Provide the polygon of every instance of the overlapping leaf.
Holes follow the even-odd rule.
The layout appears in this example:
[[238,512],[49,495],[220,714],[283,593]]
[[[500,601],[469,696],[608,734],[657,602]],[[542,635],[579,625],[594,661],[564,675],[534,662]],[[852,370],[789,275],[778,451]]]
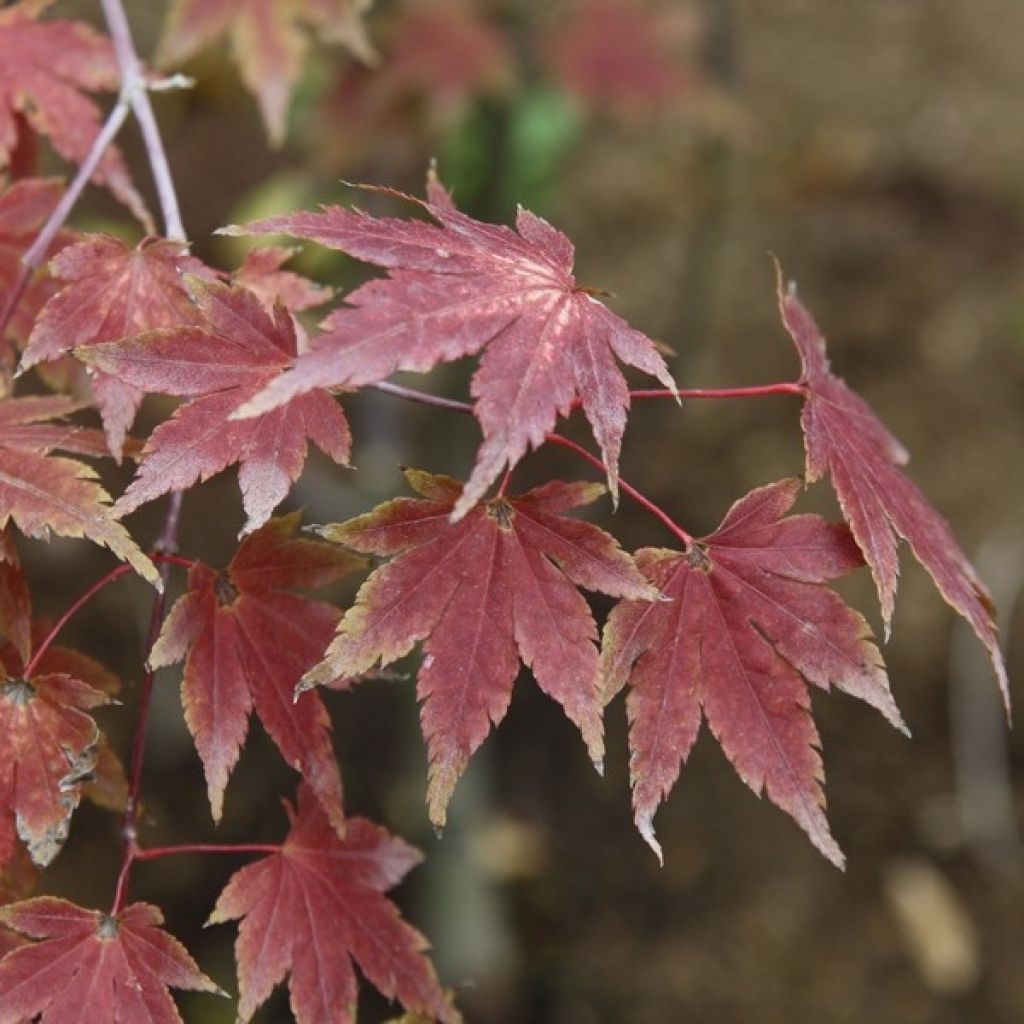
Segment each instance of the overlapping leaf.
[[219,993],[218,987],[200,971],[183,946],[162,928],[163,916],[155,906],[135,902],[115,916],[82,908],[60,898],[42,897],[0,908],[0,922],[37,941],[16,949],[0,961],[0,1024],[17,1024],[35,1018],[42,1024],[181,1024],[181,1019],[168,988]]
[[[22,0],[0,8],[0,145],[0,171],[6,168],[19,142],[18,115],[22,115],[34,131],[48,138],[57,152],[74,163],[81,163],[93,144],[100,127],[101,111],[85,93],[98,91],[117,92],[121,84],[119,68],[110,42],[84,23],[58,19],[38,20],[55,0]],[[147,225],[150,217],[133,184],[118,148],[110,147],[102,158],[92,180],[105,186]]]
[[[211,278],[211,272],[199,261],[189,255],[183,243],[147,237],[133,249],[114,237],[96,234],[63,249],[50,263],[50,272],[63,286],[39,313],[22,360],[23,369],[60,357],[74,348],[133,337],[153,329],[199,324],[199,314],[188,295],[182,275],[186,272]],[[97,370],[91,377],[91,385],[104,422],[111,451],[119,459],[126,435],[144,394],[138,387]]]
[[283,268],[297,250],[287,246],[263,246],[252,249],[247,253],[241,266],[232,274],[232,280],[256,294],[267,309],[271,310],[279,302],[294,313],[302,312],[316,307],[328,301],[333,295],[332,289],[314,282],[298,273]]
[[795,478],[757,489],[734,504],[716,532],[696,542],[689,552],[645,548],[636,555],[638,567],[670,601],[651,603],[624,600],[612,612],[605,629],[601,676],[608,700],[627,683],[634,813],[638,830],[661,857],[652,824],[655,812],[672,787],[696,739],[703,716],[744,782],[792,815],[826,857],[841,867],[844,860],[825,820],[819,738],[810,713],[808,682],[826,690],[832,685],[877,707],[896,728],[905,729],[891,696],[882,662],[865,620],[822,584],[864,564],[847,528],[812,515],[786,516],[800,488]]
[[115,505],[115,513],[121,516],[170,491],[184,490],[237,462],[248,532],[265,522],[301,473],[310,441],[339,463],[346,464],[352,442],[345,416],[331,396],[322,390],[308,393],[265,415],[245,420],[230,420],[231,413],[292,363],[296,353],[296,332],[291,316],[281,305],[269,317],[255,295],[243,289],[190,277],[187,283],[201,319],[201,326],[154,330],[134,338],[77,349],[76,354],[87,363],[141,390],[187,397],[187,401],[147,439],[137,476]]
[[595,623],[577,585],[615,596],[649,599],[657,596],[613,538],[595,526],[564,516],[565,512],[592,502],[604,489],[596,484],[552,482],[516,498],[499,497],[473,509],[459,524],[449,522],[463,486],[449,478],[407,470],[407,479],[422,499],[397,499],[346,523],[320,528],[323,536],[365,553],[395,557],[371,575],[343,620],[323,662],[305,676],[304,685],[361,674],[378,662],[385,666],[406,654],[421,640],[425,655],[416,690],[422,703],[421,720],[429,757],[428,803],[432,822],[443,825],[450,795],[469,758],[507,711],[520,659],[578,727],[596,764],[603,758],[603,743]]
[[904,448],[883,425],[869,405],[830,370],[823,335],[792,289],[785,289],[779,269],[778,288],[781,317],[798,350],[807,394],[802,416],[806,453],[806,476],[812,483],[829,472],[840,506],[875,580],[887,633],[893,611],[899,571],[898,540],[904,538],[922,566],[928,571],[944,599],[968,622],[987,649],[1006,705],[1009,710],[1008,676],[998,642],[994,607],[987,589],[958,544],[946,520],[933,507],[918,487],[899,468],[910,458]]
[[372,0],[175,0],[170,10],[159,57],[164,65],[177,63],[222,37],[229,37],[245,85],[258,99],[268,134],[276,146],[283,142],[290,94],[302,71],[308,47],[308,31],[312,31],[325,41],[339,43],[362,60],[371,61],[374,54],[366,36],[362,20]]
[[78,432],[71,425],[53,424],[44,421],[71,413],[80,406],[67,398],[55,396],[10,399],[0,403],[0,529],[12,520],[24,532],[33,536],[45,536],[49,531],[62,536],[85,537],[108,548],[150,582],[159,584],[159,577],[154,566],[138,547],[121,524],[114,519],[108,506],[109,496],[99,483],[93,470],[81,462],[50,454],[54,448],[96,454],[96,444],[89,432]]
[[309,693],[293,701],[294,687],[304,672],[321,659],[340,616],[334,606],[289,592],[290,587],[324,587],[364,564],[361,559],[323,541],[294,537],[300,519],[297,513],[271,521],[245,539],[223,574],[199,563],[190,572],[188,590],[172,608],[148,662],[155,668],[186,659],[182,689],[186,720],[203,763],[214,819],[221,818],[224,790],[245,738],[249,716],[254,710],[289,765],[300,771],[336,826],[342,825],[341,780],[332,748],[328,715],[318,695]]
[[316,387],[360,387],[382,380],[398,369],[425,371],[438,363],[485,350],[472,387],[484,439],[471,477],[455,510],[456,518],[466,513],[507,465],[514,465],[532,445],[536,447],[578,397],[602,450],[614,496],[617,486],[619,453],[629,405],[628,387],[615,358],[655,376],[668,388],[675,385],[652,341],[626,324],[574,279],[572,243],[561,232],[528,211],[520,210],[516,229],[481,223],[456,210],[444,190],[433,180],[424,207],[439,224],[374,217],[341,207],[269,218],[232,233],[283,233],[314,240],[388,269],[388,277],[366,283],[347,297],[348,306],[328,316],[311,352],[245,406],[241,414],[259,414]]
[[385,896],[421,858],[419,852],[363,818],[349,818],[344,838],[338,836],[308,788],[301,787],[297,813],[290,809],[291,831],[280,852],[241,869],[230,880],[211,915],[210,924],[241,919],[236,947],[240,989],[239,1020],[246,1023],[288,973],[291,1005],[297,1024],[351,1024],[356,1019],[357,983],[352,961],[382,994],[445,1024],[458,1024],[462,1016],[447,1002],[425,953],[427,940],[402,920],[395,906]]

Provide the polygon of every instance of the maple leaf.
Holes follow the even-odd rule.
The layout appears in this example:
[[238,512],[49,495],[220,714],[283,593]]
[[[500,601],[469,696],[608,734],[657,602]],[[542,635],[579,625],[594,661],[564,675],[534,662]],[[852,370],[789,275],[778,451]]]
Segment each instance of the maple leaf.
[[24,841],[35,863],[46,866],[56,855],[66,837],[71,816],[80,799],[82,784],[95,764],[100,732],[87,711],[110,702],[106,694],[71,676],[57,673],[34,674],[32,678],[10,677],[4,671],[0,688],[0,729],[5,739],[0,761],[0,864],[6,861],[14,851],[15,833]]
[[[65,20],[37,20],[55,0],[23,0],[0,10],[0,53],[5,55],[0,67],[0,170],[6,169],[18,144],[18,114],[22,115],[34,131],[48,138],[59,155],[80,164],[90,150],[100,128],[101,110],[84,93],[100,91],[118,92],[122,80],[111,42],[84,23]],[[142,198],[135,189],[120,151],[112,145],[102,158],[92,180],[105,186],[147,226],[151,221]]]
[[341,614],[333,606],[288,592],[289,588],[326,586],[362,566],[364,560],[322,541],[294,537],[300,514],[296,513],[272,520],[244,540],[223,574],[199,563],[190,571],[188,590],[172,608],[148,662],[154,669],[186,659],[182,689],[186,720],[204,767],[214,820],[221,818],[224,789],[244,741],[250,713],[254,710],[288,763],[303,774],[337,828],[342,824],[341,781],[331,743],[329,717],[316,693],[293,700],[294,688],[303,673],[321,658]]
[[844,860],[825,819],[820,741],[810,714],[808,683],[827,690],[831,685],[876,707],[897,728],[906,731],[891,695],[884,667],[865,620],[822,584],[864,564],[847,528],[812,515],[787,516],[801,485],[791,478],[754,490],[734,504],[715,533],[696,541],[689,552],[645,548],[636,554],[637,566],[670,601],[651,603],[624,600],[612,612],[605,627],[601,671],[607,700],[629,682],[628,710],[635,825],[661,858],[652,823],[655,812],[672,787],[695,742],[703,716],[737,772],[756,794],[762,792],[797,821],[817,848],[838,867]]
[[823,334],[792,288],[784,288],[781,268],[777,263],[778,295],[783,322],[799,351],[806,397],[801,420],[806,447],[806,478],[812,483],[828,472],[845,517],[869,567],[878,592],[885,629],[888,636],[898,580],[898,538],[905,539],[947,603],[965,618],[986,648],[998,680],[1008,714],[1010,706],[1008,676],[999,646],[992,598],[956,540],[948,523],[933,507],[918,487],[898,468],[909,460],[908,452],[885,427],[868,404],[830,370]]
[[[68,758],[53,757],[53,749],[34,748],[33,729],[52,747],[48,733],[54,732],[50,707],[45,700],[26,715],[7,716],[6,701],[0,701],[6,719],[22,732],[7,739],[11,763],[6,770],[7,777],[6,800],[2,812],[8,816],[8,826],[0,826],[0,866],[12,852],[13,833],[22,831],[16,814],[21,803],[37,804],[22,776],[39,768],[22,762],[50,758],[49,779],[58,781],[38,803],[43,808],[44,824],[35,828],[38,838],[36,856],[42,851],[55,853],[67,831],[68,820],[81,794],[109,810],[122,810],[127,794],[127,782],[118,757],[87,716],[71,713],[75,734],[95,733],[95,740],[75,755],[68,749]],[[17,705],[19,699],[31,697],[35,680],[41,677],[69,679],[93,692],[86,694],[88,709],[120,692],[120,680],[102,665],[80,651],[49,643],[52,624],[44,619],[33,622],[29,588],[12,539],[6,532],[0,536],[0,631],[8,640],[0,646],[0,677],[5,681],[1,691]],[[35,660],[31,681],[25,681],[32,654],[44,642],[48,643],[41,657]],[[61,792],[58,804],[47,804],[57,789]],[[16,827],[12,829],[9,824],[12,811]],[[60,717],[67,717],[62,709],[57,710]]]
[[593,106],[645,109],[661,106],[681,92],[687,82],[682,67],[669,55],[666,40],[671,34],[651,6],[627,0],[576,0],[568,16],[545,48],[546,64],[566,88]]
[[657,596],[613,538],[595,526],[562,515],[595,500],[605,489],[599,484],[553,482],[514,498],[499,497],[474,509],[457,525],[448,521],[463,487],[451,478],[409,470],[406,478],[423,499],[396,499],[346,523],[318,528],[323,536],[361,552],[395,557],[369,577],[343,620],[323,662],[306,675],[302,686],[366,672],[378,661],[385,666],[406,654],[421,640],[425,654],[416,691],[422,703],[421,721],[429,756],[428,806],[432,822],[441,827],[454,785],[475,750],[506,713],[521,659],[543,690],[556,700],[580,730],[594,764],[602,762],[603,746],[595,623],[577,585],[614,596],[652,599]]
[[246,1023],[288,973],[291,1007],[298,1024],[353,1024],[358,985],[351,961],[382,994],[446,1024],[459,1024],[461,1017],[444,996],[425,952],[428,946],[423,936],[403,921],[394,905],[384,896],[422,859],[418,851],[363,818],[348,818],[344,839],[339,837],[307,786],[299,789],[297,813],[286,804],[292,829],[279,853],[242,868],[231,877],[207,923],[241,920],[236,947],[240,989],[239,1020]]
[[481,223],[458,211],[436,180],[430,180],[425,208],[439,224],[376,217],[339,207],[280,216],[225,230],[229,234],[282,233],[310,239],[388,269],[388,278],[370,281],[347,296],[348,306],[330,314],[312,350],[240,411],[240,415],[257,415],[315,387],[361,387],[384,379],[397,369],[425,372],[436,364],[486,349],[472,383],[476,414],[485,436],[472,475],[454,511],[456,519],[466,513],[507,465],[512,467],[530,447],[540,446],[559,414],[566,415],[578,396],[603,453],[613,497],[617,494],[618,462],[629,402],[628,388],[615,357],[656,377],[669,389],[676,385],[651,339],[633,329],[577,283],[572,273],[573,247],[566,236],[529,211],[519,210],[516,229]]
[[[50,263],[50,274],[64,286],[45,304],[36,321],[21,362],[22,370],[59,357],[75,348],[132,337],[153,329],[199,324],[199,316],[182,279],[185,272],[212,278],[212,273],[198,260],[190,256],[184,243],[148,237],[133,248],[109,235],[95,234],[63,249]],[[91,387],[102,415],[111,452],[120,459],[125,437],[144,395],[140,389],[102,372],[92,372]]]
[[0,403],[0,529],[12,519],[23,532],[33,536],[42,536],[50,531],[62,536],[85,537],[109,549],[146,579],[159,587],[159,575],[150,560],[144,555],[121,524],[114,519],[107,504],[109,496],[99,483],[93,470],[81,462],[49,454],[54,448],[95,454],[95,444],[89,433],[78,431],[72,426],[46,423],[41,421],[66,415],[79,408],[80,404],[62,396],[9,399]]
[[176,0],[169,13],[157,61],[165,66],[178,63],[224,36],[228,36],[245,85],[258,99],[266,129],[273,145],[280,145],[284,138],[290,94],[304,67],[308,45],[307,29],[314,31],[327,42],[340,43],[359,59],[372,63],[375,55],[366,35],[362,19],[372,0]]
[[38,1017],[42,1024],[181,1024],[181,1018],[168,991],[169,987],[220,994],[221,990],[201,972],[184,947],[161,927],[163,918],[159,908],[147,903],[133,903],[115,916],[83,908],[57,897],[40,897],[0,908],[0,922],[39,942],[17,948],[0,961],[0,1024],[10,1024]]
[[170,491],[182,491],[237,462],[246,520],[245,533],[265,523],[302,471],[309,440],[337,462],[346,465],[352,443],[347,420],[332,396],[322,391],[306,394],[266,415],[246,420],[229,420],[232,412],[294,361],[297,336],[292,318],[281,305],[270,318],[252,292],[190,276],[186,282],[202,321],[200,326],[187,326],[150,331],[133,338],[76,349],[76,355],[90,365],[136,388],[189,398],[148,438],[136,477],[113,508],[119,517]]
[[280,246],[263,246],[252,249],[246,253],[243,263],[232,275],[233,282],[257,294],[266,309],[271,310],[279,302],[293,313],[302,312],[316,307],[328,301],[333,295],[333,289],[316,283],[296,272],[282,269],[284,265],[298,250],[292,247]]

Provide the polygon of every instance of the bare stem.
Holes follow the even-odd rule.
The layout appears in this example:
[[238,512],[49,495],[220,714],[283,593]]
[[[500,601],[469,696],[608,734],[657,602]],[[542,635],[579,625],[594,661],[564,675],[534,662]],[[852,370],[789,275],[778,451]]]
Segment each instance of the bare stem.
[[[625,480],[620,477],[619,488],[649,513],[663,523],[683,544],[685,549],[689,549],[695,538],[680,526],[662,509]],[[607,468],[602,460],[575,442],[558,434],[550,433],[546,435],[546,441],[560,446],[572,451],[601,471],[607,473]]]
[[173,179],[136,50],[122,0],[101,0],[104,14],[121,71],[124,95],[128,97],[133,112],[139,124],[158,195],[165,226],[166,238],[182,242],[187,241]]
[[[631,390],[629,394],[631,399],[691,398],[702,399],[760,397],[776,395],[804,395],[807,389],[802,382],[781,382],[774,384],[725,388],[702,388],[673,390],[663,389],[651,389]],[[575,400],[573,407],[579,407],[581,401]]]
[[67,611],[63,614],[37,648],[24,670],[24,678],[31,678],[38,668],[39,664],[58,635],[70,619],[100,591],[108,585],[126,574],[133,571],[132,567],[125,565],[119,565],[106,574],[75,601]]
[[190,854],[278,854],[281,850],[280,845],[266,844],[220,844],[199,843],[141,849],[136,849],[134,856],[135,861],[151,861],[177,855]]
[[[470,404],[433,395],[390,383],[383,382],[373,385],[376,390],[425,405],[471,415],[474,410]],[[688,548],[693,542],[693,537],[673,520],[667,513],[635,488],[620,478],[619,485],[621,490],[661,522]],[[597,468],[606,473],[608,469],[599,458],[569,439],[551,432],[544,440],[571,450]],[[499,493],[504,494],[510,473],[506,473]],[[673,392],[665,390],[664,394],[674,396]]]
[[[116,886],[111,913],[115,915],[122,909],[126,897],[132,864],[139,854],[137,843],[138,817],[143,765],[147,738],[147,729],[155,672],[147,666],[143,676],[136,715],[136,726],[129,772],[129,786],[121,832],[124,843],[122,862]],[[154,598],[146,643],[147,660],[161,629],[166,605],[167,586],[176,548],[182,500],[182,492],[173,492],[170,497],[162,531],[157,543],[161,579],[164,585]]]
[[126,94],[122,93],[94,140],[93,144],[62,196],[30,247],[21,257],[18,274],[0,316],[0,336],[4,332],[32,276],[45,260],[51,245],[123,124],[130,109]]

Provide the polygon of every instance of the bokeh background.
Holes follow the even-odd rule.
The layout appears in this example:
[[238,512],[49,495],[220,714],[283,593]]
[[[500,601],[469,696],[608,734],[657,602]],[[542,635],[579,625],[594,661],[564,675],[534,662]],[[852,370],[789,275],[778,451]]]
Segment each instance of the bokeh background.
[[[770,251],[777,254],[829,336],[833,363],[911,449],[911,473],[946,516],[997,596],[1012,678],[1020,680],[1024,640],[1024,6],[1016,0],[861,0],[856,5],[796,0],[380,0],[368,23],[382,62],[371,72],[333,48],[315,49],[294,104],[286,146],[274,152],[225,49],[207,51],[188,66],[196,88],[156,101],[197,255],[233,267],[241,250],[210,232],[219,225],[326,201],[352,201],[342,178],[419,191],[431,157],[463,208],[484,219],[508,220],[519,202],[548,217],[576,241],[580,279],[615,293],[613,308],[675,351],[671,366],[681,386],[725,386],[793,379],[798,363],[777,318]],[[848,697],[816,694],[832,827],[850,862],[844,874],[825,864],[790,820],[742,786],[706,732],[656,823],[667,861],[662,869],[630,825],[623,703],[610,707],[608,775],[597,778],[572,727],[523,673],[508,718],[475,759],[457,791],[443,839],[429,831],[423,805],[425,762],[410,679],[374,682],[329,699],[351,811],[371,815],[426,850],[426,861],[397,893],[406,915],[432,938],[437,968],[471,1021],[481,1024],[804,1024],[1004,1024],[1024,1020],[1024,846],[1020,840],[1022,736],[1007,731],[982,651],[906,552],[892,640],[884,648],[896,697],[914,735],[909,742]],[[796,401],[780,397],[728,402],[648,403],[632,413],[622,473],[697,534],[711,530],[731,502],[751,488],[803,469]],[[255,723],[217,831],[211,826],[199,764],[183,726],[174,671],[160,675],[147,777],[147,842],[277,840],[285,829],[278,801],[295,782]],[[399,463],[465,475],[477,440],[473,424],[373,393],[346,399],[355,433],[354,472],[314,461],[292,498],[312,522],[345,519],[402,490]],[[232,927],[201,928],[234,860],[182,858],[137,867],[134,895],[158,903],[204,969],[233,992]],[[68,636],[126,677],[126,708],[104,713],[116,745],[126,751],[149,594],[127,583],[96,600]],[[117,821],[107,813],[83,806],[65,851],[44,877],[44,890],[102,905],[117,869]],[[182,552],[225,564],[243,518],[231,474],[188,494]],[[40,610],[55,615],[103,569],[103,554],[59,541],[27,551]],[[607,503],[591,514],[630,547],[671,542],[659,525],[625,502],[613,519]],[[296,265],[344,292],[367,274],[350,260],[309,246]],[[593,474],[568,454],[539,452],[516,470],[516,483]],[[163,0],[133,0],[129,7],[142,52],[153,52],[165,12]],[[410,384],[464,398],[471,366],[458,364]],[[234,1011],[210,997],[182,999],[188,1022],[229,1023]],[[93,195],[76,224],[124,230],[115,210]],[[843,589],[880,629],[876,600],[864,572]],[[808,491],[801,508],[837,512],[825,484]],[[157,533],[159,508],[130,520],[143,543]],[[281,994],[257,1017],[266,1024],[290,1020]],[[367,995],[363,1020],[384,1021],[396,1011]],[[76,0],[61,8],[95,18],[94,4]],[[130,136],[126,146],[143,182],[146,166]],[[398,212],[385,198],[362,197],[376,211]],[[169,409],[154,403],[141,430]]]

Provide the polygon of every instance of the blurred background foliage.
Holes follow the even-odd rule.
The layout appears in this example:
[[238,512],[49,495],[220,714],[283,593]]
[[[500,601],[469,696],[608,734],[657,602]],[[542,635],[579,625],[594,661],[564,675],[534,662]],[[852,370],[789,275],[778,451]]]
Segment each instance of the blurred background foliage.
[[[776,252],[829,335],[833,363],[912,450],[912,474],[944,513],[997,595],[1013,678],[1021,678],[1024,472],[1024,9],[1016,0],[860,0],[378,0],[368,25],[381,62],[372,70],[325,46],[312,51],[281,150],[270,150],[257,112],[224,49],[207,50],[188,65],[195,88],[156,99],[196,255],[229,268],[242,258],[236,241],[211,236],[217,226],[324,201],[354,201],[342,179],[419,192],[431,158],[463,207],[482,219],[508,220],[519,202],[550,218],[576,241],[580,280],[615,293],[614,308],[676,352],[671,364],[681,386],[734,385],[792,379],[797,361],[778,323],[768,251]],[[630,824],[623,704],[610,707],[608,776],[596,778],[570,725],[528,682],[458,788],[443,840],[429,833],[423,803],[425,764],[410,681],[374,682],[329,699],[350,806],[423,846],[428,859],[398,895],[409,917],[431,937],[440,974],[478,1024],[859,1023],[1015,1022],[1024,1018],[1024,855],[1018,831],[1024,788],[1020,731],[1007,737],[984,657],[908,557],[886,659],[912,742],[845,697],[816,695],[833,829],[850,860],[844,875],[824,863],[786,816],[751,797],[709,742],[702,742],[657,823],[667,862],[661,870]],[[778,397],[737,403],[648,403],[633,410],[622,472],[695,533],[706,532],[745,490],[803,469],[795,402]],[[277,799],[295,782],[255,723],[216,833],[210,822],[199,765],[182,722],[174,671],[160,675],[146,778],[146,842],[277,840],[285,829]],[[477,440],[474,424],[371,392],[346,399],[356,437],[353,472],[314,462],[292,497],[312,522],[344,519],[401,490],[400,462],[464,476]],[[232,990],[231,928],[200,928],[234,860],[182,858],[136,867],[135,896],[158,903],[205,970]],[[127,750],[149,593],[127,582],[90,605],[66,636],[125,676],[127,707],[101,713],[118,749]],[[91,904],[113,884],[118,850],[115,818],[84,806],[44,888]],[[225,565],[242,521],[234,480],[218,477],[186,497],[182,551]],[[80,544],[26,545],[40,611],[56,615],[103,570],[104,556]],[[367,274],[353,261],[310,245],[295,265],[343,293]],[[629,504],[592,513],[630,548],[671,539]],[[516,470],[516,484],[591,473],[564,452],[539,452]],[[133,0],[129,8],[142,53],[153,53],[165,13],[163,0]],[[458,364],[412,384],[464,398],[470,366]],[[222,1024],[233,1010],[205,996],[182,999],[188,1022]],[[76,224],[124,230],[116,209],[94,194]],[[845,590],[878,628],[875,597],[863,572]],[[144,543],[156,534],[161,509],[145,509],[130,524]],[[803,508],[837,512],[826,487],[807,492]],[[290,1019],[281,993],[257,1018],[267,1024]],[[391,198],[362,194],[354,200],[379,212],[400,212]],[[386,1020],[389,1008],[367,996],[364,1020]],[[70,0],[60,9],[95,18],[93,2]],[[146,166],[131,136],[125,144],[141,182]],[[155,401],[140,433],[168,410]]]

